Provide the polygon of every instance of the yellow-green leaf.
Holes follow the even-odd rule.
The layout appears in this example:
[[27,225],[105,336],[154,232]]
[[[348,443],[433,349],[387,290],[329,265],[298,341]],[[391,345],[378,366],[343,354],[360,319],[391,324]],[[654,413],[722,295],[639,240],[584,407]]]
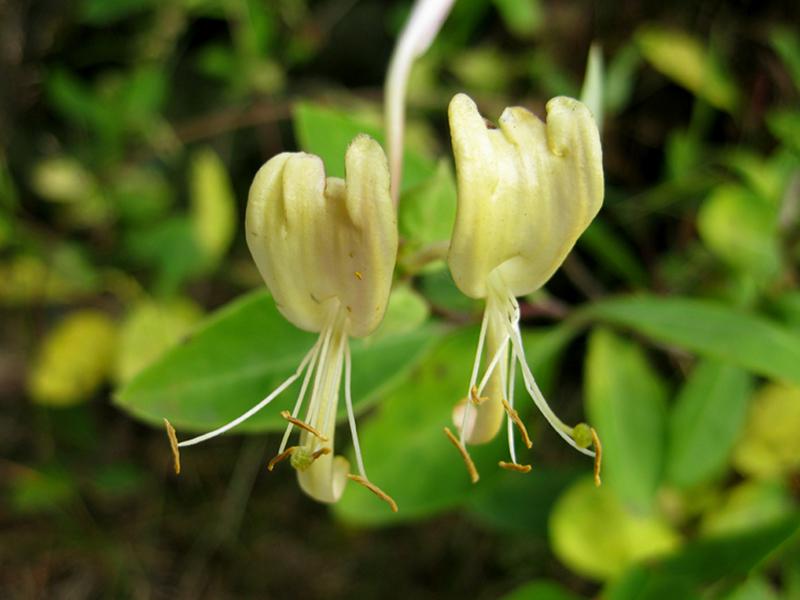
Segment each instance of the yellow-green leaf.
[[191,218],[193,234],[197,243],[204,253],[209,264],[214,265],[226,252],[235,234],[237,222],[236,200],[225,165],[216,153],[209,147],[195,153],[191,160],[190,175]]

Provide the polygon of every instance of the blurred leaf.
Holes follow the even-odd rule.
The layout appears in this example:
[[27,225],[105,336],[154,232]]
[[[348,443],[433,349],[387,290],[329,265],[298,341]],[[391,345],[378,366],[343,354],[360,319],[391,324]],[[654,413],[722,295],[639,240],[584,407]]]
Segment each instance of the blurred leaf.
[[[744,576],[797,532],[800,527],[800,517],[796,514],[776,523],[754,529],[745,533],[698,540],[683,547],[681,551],[672,556],[630,569],[624,576],[614,582],[603,591],[603,597],[609,600],[663,600],[667,598],[688,598],[687,591],[705,585],[714,584],[717,589]],[[665,595],[665,590],[684,590],[678,595]]]
[[406,240],[416,245],[422,246],[449,239],[452,233],[455,220],[456,204],[456,186],[452,168],[447,161],[441,160],[433,176],[418,186],[410,190],[403,196],[398,209],[398,226],[400,234]]
[[550,532],[553,550],[557,557],[572,570],[590,579],[605,580],[621,574],[631,563],[665,554],[679,546],[680,538],[665,521],[653,516],[638,516],[630,512],[617,499],[612,488],[604,486],[597,488],[591,478],[584,478],[567,490],[558,501],[550,517]]
[[52,512],[61,509],[76,499],[77,495],[77,489],[74,481],[68,472],[57,469],[49,468],[40,470],[26,469],[9,478],[9,502],[12,509],[18,514],[34,514]]
[[463,294],[456,286],[448,269],[442,269],[423,274],[419,280],[419,288],[421,292],[436,309],[461,313],[475,314],[483,311],[483,305],[481,301],[470,298]]
[[202,309],[189,299],[176,298],[165,302],[146,300],[134,306],[126,316],[120,327],[119,341],[114,369],[115,380],[121,384],[127,382],[178,342],[182,336],[186,335],[202,316]]
[[504,92],[509,88],[514,75],[513,62],[512,58],[493,45],[470,47],[463,49],[450,60],[448,64],[449,68],[462,83],[466,87],[472,90],[485,92],[500,93]]
[[[476,486],[471,483],[460,456],[444,435],[443,427],[448,426],[453,430],[452,415],[454,405],[465,395],[478,336],[476,327],[449,333],[418,368],[408,373],[401,384],[380,404],[375,416],[365,423],[360,430],[361,447],[370,478],[393,496],[401,509],[394,514],[363,490],[349,486],[340,502],[334,506],[335,513],[345,521],[365,526],[376,526],[417,519],[437,513],[460,504],[485,490],[491,495],[495,490],[492,482],[506,474],[497,467],[497,460],[506,455],[505,435],[499,435],[492,443],[468,448],[482,478]],[[572,335],[565,334],[566,327],[540,332],[534,337],[524,335],[529,364],[537,377],[544,377],[556,355],[560,353]],[[413,476],[409,476],[409,465],[413,465]],[[527,476],[536,477],[535,471]]]
[[764,277],[774,277],[780,270],[781,260],[778,240],[776,208],[767,204],[757,196],[740,186],[722,185],[716,188],[702,206],[698,214],[698,229],[704,242],[709,249],[730,265]]
[[139,65],[128,73],[117,95],[126,121],[126,125],[130,128],[147,128],[151,126],[152,119],[161,109],[165,101],[168,90],[168,83],[166,71],[159,65]]
[[548,531],[548,518],[557,499],[576,479],[578,475],[586,473],[586,469],[554,468],[534,464],[532,472],[525,476],[515,473],[501,473],[492,480],[492,485],[479,486],[468,496],[467,505],[471,516],[484,525],[505,534],[542,539],[546,538]]
[[566,590],[555,582],[545,581],[542,580],[529,582],[517,588],[512,592],[502,597],[502,600],[578,600],[579,597]]
[[173,187],[161,171],[154,168],[125,168],[116,175],[111,192],[116,210],[120,218],[127,223],[138,225],[150,223],[163,216],[172,204],[174,199]]
[[598,218],[594,220],[579,239],[578,243],[581,247],[586,249],[602,269],[606,269],[621,277],[628,283],[639,286],[646,286],[649,277],[639,258],[632,248],[625,242],[622,235],[609,227],[604,220]]
[[800,153],[800,111],[793,109],[777,109],[769,112],[766,118],[767,126],[771,133],[796,154]]
[[746,481],[725,492],[726,496],[720,505],[711,507],[704,515],[700,527],[703,535],[710,536],[739,533],[770,524],[790,516],[794,510],[791,494],[781,482],[773,481]]
[[496,7],[507,29],[516,36],[525,39],[533,38],[541,29],[544,24],[544,12],[540,0],[493,0]]
[[603,131],[604,117],[604,62],[602,48],[597,43],[593,43],[589,51],[582,89],[580,96],[580,100],[590,109],[601,135]]
[[666,148],[666,165],[667,176],[672,179],[681,180],[692,174],[702,162],[706,153],[700,136],[692,129],[684,130],[676,129],[669,133]]
[[[382,132],[373,125],[353,118],[347,112],[324,106],[301,102],[294,105],[294,125],[296,135],[303,150],[321,157],[324,162],[327,176],[332,177],[344,177],[344,159],[346,150],[352,140],[360,133],[366,133],[384,145],[385,140]],[[434,161],[406,149],[404,154],[402,193],[425,181],[434,174],[436,166]]]
[[781,295],[775,299],[774,309],[785,323],[800,333],[800,291],[792,290]]
[[603,447],[603,472],[604,484],[614,491],[623,504],[640,513],[647,514],[652,508],[657,488],[661,479],[664,460],[666,424],[666,388],[638,346],[599,327],[592,332],[589,341],[585,378],[587,412],[602,441]]
[[112,364],[116,338],[116,329],[112,320],[103,312],[88,309],[71,313],[55,326],[42,341],[29,374],[28,385],[32,400],[38,404],[50,406],[68,406],[89,400],[108,375]]
[[616,51],[608,64],[604,85],[604,104],[606,111],[610,114],[615,114],[619,112],[628,104],[634,88],[634,76],[642,60],[641,55],[636,45],[631,42]]
[[79,18],[85,23],[98,26],[106,26],[145,12],[152,8],[156,3],[152,0],[115,0],[113,3],[106,0],[81,0],[79,7]]
[[430,316],[430,310],[424,298],[409,285],[403,283],[394,285],[389,299],[386,313],[379,329],[365,340],[368,345],[384,337],[389,337],[411,333],[423,326]]
[[130,463],[120,463],[100,467],[92,473],[90,483],[93,492],[107,501],[134,497],[140,493],[146,482],[147,478],[146,472],[142,468]]
[[666,475],[669,482],[684,489],[711,481],[723,474],[730,454],[745,422],[749,398],[752,391],[752,379],[746,372],[734,366],[708,360],[699,362],[681,391],[671,412],[669,424],[669,440],[666,467]]
[[761,388],[753,399],[744,432],[735,450],[733,460],[735,467],[741,472],[754,477],[770,478],[786,475],[800,467],[800,393],[800,387],[774,383],[768,383]]
[[780,57],[787,68],[796,86],[798,91],[800,91],[800,37],[794,28],[787,26],[781,26],[772,31],[770,38],[773,47]]
[[66,156],[57,156],[44,159],[35,164],[31,177],[31,186],[36,193],[44,199],[52,202],[69,203],[84,201],[91,195],[96,193],[96,183],[90,172],[87,171],[79,161],[72,157]]
[[201,273],[204,268],[204,256],[196,240],[194,223],[187,217],[175,216],[141,229],[132,229],[126,233],[125,246],[130,258],[137,263],[155,270],[158,277],[155,288],[162,295],[169,295],[175,292],[185,280]]
[[708,49],[703,46],[702,42],[684,32],[649,25],[637,31],[636,38],[637,44],[645,59],[660,72],[717,108],[733,113],[739,104],[739,96],[735,83],[725,68]]
[[735,590],[725,597],[725,600],[779,600],[780,597],[768,582],[761,577],[750,577],[746,582],[736,588]]
[[800,338],[780,325],[761,316],[707,300],[682,297],[667,298],[647,295],[636,295],[600,301],[585,309],[584,316],[594,318],[630,328],[661,343],[673,344],[704,356],[743,367],[765,376],[800,383]]
[[60,111],[65,118],[90,127],[96,132],[106,135],[111,135],[117,128],[116,122],[119,118],[114,109],[95,96],[88,84],[65,70],[55,70],[47,77],[47,88],[50,101],[54,107]]
[[[296,328],[280,315],[271,298],[263,291],[244,296],[211,315],[181,345],[170,350],[116,393],[115,400],[120,407],[146,422],[160,426],[165,416],[181,431],[206,431],[222,425],[249,409],[293,372],[314,343],[316,336]],[[356,340],[351,341],[353,372],[352,386],[354,405],[362,411],[417,362],[431,341],[437,337],[437,329],[424,327],[411,332],[384,336],[369,344]],[[239,432],[281,431],[287,423],[278,415],[282,409],[290,409],[294,403],[293,390],[299,389],[299,382],[273,402],[270,407],[236,427]],[[344,402],[340,404],[340,416],[345,414]]]
[[192,229],[198,245],[203,252],[208,264],[215,267],[229,248],[235,234],[237,225],[236,200],[225,165],[211,148],[205,148],[194,153],[191,159],[189,185],[190,189]]

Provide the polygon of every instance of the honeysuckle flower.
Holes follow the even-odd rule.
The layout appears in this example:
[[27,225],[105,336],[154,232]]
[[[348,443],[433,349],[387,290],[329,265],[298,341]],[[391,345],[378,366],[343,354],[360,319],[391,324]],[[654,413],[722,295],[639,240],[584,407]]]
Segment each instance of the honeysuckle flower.
[[[466,397],[454,410],[454,421],[459,430],[459,438],[445,430],[464,457],[474,481],[479,477],[466,451],[466,445],[489,442],[506,421],[511,462],[500,462],[504,468],[528,472],[531,466],[517,463],[513,429],[516,425],[527,447],[531,441],[514,407],[515,368],[519,365],[527,393],[555,431],[580,452],[595,457],[595,476],[599,483],[600,444],[595,431],[584,423],[571,428],[557,417],[543,396],[526,361],[519,325],[520,313],[516,297],[529,294],[540,288],[554,273],[602,206],[604,183],[599,133],[589,110],[578,100],[558,96],[547,103],[547,124],[522,107],[508,107],[502,114],[497,128],[489,127],[470,97],[458,93],[449,104],[449,120],[457,173],[458,203],[456,220],[447,262],[457,287],[466,295],[486,302],[473,369]],[[480,373],[485,349],[487,367]]]
[[[302,375],[302,383],[293,411],[281,414],[289,422],[276,457],[269,462],[269,470],[286,457],[297,471],[300,486],[311,498],[331,504],[340,499],[348,479],[361,483],[397,509],[393,499],[369,481],[364,468],[352,406],[350,337],[364,337],[373,332],[382,320],[389,297],[398,244],[397,223],[389,192],[389,175],[386,157],[379,144],[364,134],[352,141],[345,156],[346,179],[326,177],[321,158],[306,153],[282,153],[272,158],[259,169],[250,188],[246,216],[246,240],[254,260],[282,315],[302,330],[319,332],[319,337],[294,373],[270,394],[237,419],[211,432],[179,443],[169,423],[167,427],[179,471],[178,448],[193,445],[225,432],[257,413]],[[333,453],[336,417],[342,380],[347,413],[359,474],[351,474],[348,460]],[[294,427],[300,429],[298,445],[286,447]],[[311,395],[303,418],[299,416],[307,394]]]

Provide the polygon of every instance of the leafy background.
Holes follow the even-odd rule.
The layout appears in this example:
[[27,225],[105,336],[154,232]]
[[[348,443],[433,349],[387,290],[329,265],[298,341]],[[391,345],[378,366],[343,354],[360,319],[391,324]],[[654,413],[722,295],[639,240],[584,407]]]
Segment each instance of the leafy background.
[[[800,598],[800,294],[797,290],[800,253],[800,36],[792,3],[644,2],[596,3],[537,0],[459,0],[436,43],[413,71],[399,228],[403,239],[392,305],[380,333],[354,346],[354,381],[364,453],[371,478],[394,495],[402,510],[396,514],[354,485],[331,511],[301,495],[290,469],[264,470],[278,443],[278,403],[233,434],[184,452],[184,473],[176,480],[159,420],[167,415],[185,432],[213,427],[252,404],[291,371],[313,339],[280,319],[247,254],[240,226],[247,189],[257,166],[279,151],[301,149],[322,155],[330,175],[342,175],[345,144],[362,130],[381,140],[381,86],[391,47],[411,3],[370,0],[124,0],[0,4],[0,382],[0,596],[11,598],[542,598],[685,598]],[[522,411],[535,439],[528,476],[498,471],[502,440],[474,450],[482,481],[473,487],[441,431],[467,380],[481,308],[457,292],[440,259],[455,213],[455,188],[444,109],[453,92],[468,91],[489,117],[516,103],[541,113],[548,97],[579,94],[591,43],[601,46],[606,68],[594,73],[601,87],[607,203],[548,288],[521,302],[528,359],[552,402],[571,423],[588,417],[605,442],[605,485],[590,485],[590,464],[564,446],[529,407]]]

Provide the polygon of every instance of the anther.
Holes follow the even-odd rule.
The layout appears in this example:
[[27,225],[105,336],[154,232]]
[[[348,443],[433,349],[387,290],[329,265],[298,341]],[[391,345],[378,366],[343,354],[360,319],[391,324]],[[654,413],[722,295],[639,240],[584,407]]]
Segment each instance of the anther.
[[393,512],[398,512],[398,507],[393,498],[363,476],[348,473],[347,475],[348,479],[362,485],[388,504]]
[[328,438],[315,428],[312,426],[292,416],[288,410],[285,410],[280,413],[281,417],[296,426],[312,434],[322,441],[325,442],[329,441]]
[[297,447],[298,446],[293,446],[288,448],[274,457],[268,462],[267,467],[268,471],[272,472],[276,465],[281,462],[290,457]]
[[180,474],[181,466],[180,459],[180,455],[176,431],[165,417],[164,421],[173,457],[173,462],[174,470],[176,475]]
[[444,432],[448,438],[459,451],[466,466],[471,480],[473,484],[479,482],[479,474],[472,459],[464,446],[449,429],[448,427],[444,427]]
[[601,486],[602,483],[600,475],[602,459],[602,447],[599,436],[594,428],[591,428],[593,444],[595,450],[594,471],[594,482],[597,487]]
[[474,406],[479,406],[490,399],[488,396],[479,396],[477,386],[473,385],[470,391],[470,398]]
[[508,415],[519,430],[524,443],[529,450],[533,445],[526,428],[517,411],[512,407],[510,405],[504,397],[501,402]]
[[525,465],[512,462],[499,461],[499,466],[504,469],[518,472],[523,473],[527,473],[531,471],[532,467],[528,464]]

